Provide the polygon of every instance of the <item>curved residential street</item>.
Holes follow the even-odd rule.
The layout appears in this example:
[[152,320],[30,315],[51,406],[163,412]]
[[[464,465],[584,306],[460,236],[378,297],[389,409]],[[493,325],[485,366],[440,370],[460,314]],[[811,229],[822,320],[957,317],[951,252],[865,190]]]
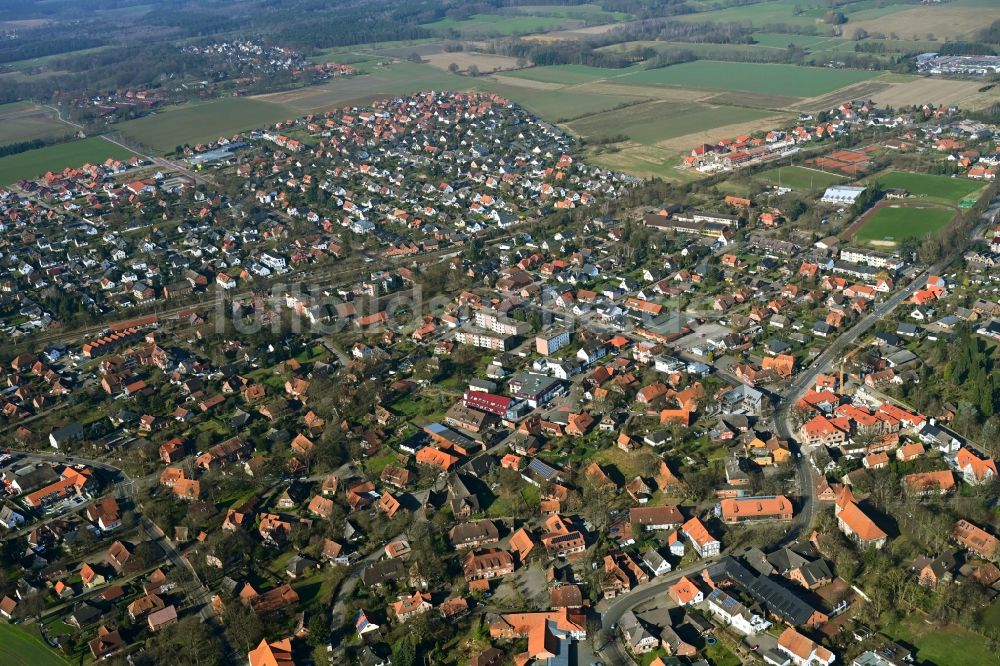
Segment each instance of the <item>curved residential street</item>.
[[[802,395],[815,384],[816,378],[821,374],[830,372],[848,349],[864,337],[880,319],[892,312],[926,284],[928,277],[941,271],[958,257],[956,253],[927,268],[905,287],[901,288],[833,341],[794,380],[780,395],[772,417],[774,429],[781,438],[795,442],[794,429],[790,421],[791,409]],[[683,576],[699,572],[707,564],[719,558],[709,558],[653,580],[613,599],[601,601],[597,606],[601,621],[601,628],[594,639],[595,651],[607,666],[626,666],[634,663],[625,651],[611,629],[626,611],[653,600]],[[810,451],[799,449],[796,461],[796,474],[799,493],[797,510],[784,536],[775,546],[786,545],[798,540],[812,527],[816,515],[815,479],[810,462]],[[991,203],[983,217],[983,223],[972,232],[972,240],[981,238],[985,225],[993,222],[1000,214],[1000,196]],[[728,551],[723,549],[722,556]]]

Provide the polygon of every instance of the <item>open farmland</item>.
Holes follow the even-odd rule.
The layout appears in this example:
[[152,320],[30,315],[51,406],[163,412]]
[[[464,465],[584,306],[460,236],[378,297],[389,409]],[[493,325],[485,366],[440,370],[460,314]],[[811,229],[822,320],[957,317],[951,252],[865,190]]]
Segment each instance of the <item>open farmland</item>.
[[761,172],[754,176],[755,180],[771,185],[786,187],[800,191],[811,191],[824,189],[833,185],[845,182],[847,178],[843,176],[819,170],[801,166],[784,166]]
[[621,107],[623,111],[634,108],[637,103],[647,101],[647,98],[625,95],[598,94],[575,90],[552,90],[527,88],[497,83],[484,84],[484,88],[492,91],[516,102],[531,112],[550,122],[558,123],[575,119],[590,117],[594,114],[612,111]]
[[0,184],[7,185],[23,178],[33,178],[50,171],[60,171],[66,168],[82,166],[86,163],[94,164],[103,162],[110,158],[115,159],[126,159],[132,156],[131,152],[100,137],[94,137],[50,146],[23,153],[0,158]]
[[[699,122],[710,128],[670,137],[673,133],[668,126],[660,130],[664,138],[657,142],[645,144],[631,140],[615,144],[609,148],[596,147],[589,152],[587,158],[592,163],[642,177],[661,177],[676,180],[695,180],[701,177],[697,172],[676,169],[684,155],[693,147],[701,143],[718,141],[720,137],[735,136],[762,130],[788,120],[788,118],[765,113],[762,117],[726,125],[718,125],[731,117],[727,115],[728,107],[719,107],[718,115],[705,117]],[[692,129],[691,123],[696,121],[684,119],[675,131],[687,131]],[[640,126],[631,130],[638,135],[646,128]],[[622,118],[635,109],[625,109],[621,113]],[[755,114],[761,111],[753,109],[744,109]],[[695,111],[699,116],[710,111]],[[699,105],[704,109],[712,109],[705,105]]]
[[722,62],[700,60],[667,67],[640,71],[620,77],[615,81],[628,84],[665,85],[805,97],[820,95],[876,76],[875,72],[802,67],[793,65]]
[[[877,93],[876,101],[883,106],[898,107],[925,103],[929,100],[938,105],[948,105],[955,104],[965,107],[983,85],[982,81],[964,80],[953,80],[938,78],[918,77],[909,81],[892,83],[885,89]],[[881,77],[877,80],[886,81],[887,77]]]
[[[946,3],[919,5],[903,0],[880,2],[869,0],[857,0],[836,5],[835,9],[846,16],[848,22],[842,26],[845,36],[860,28],[870,32],[895,33],[904,39],[924,38],[931,32],[939,39],[956,39],[969,37],[983,26],[982,10],[996,7],[995,0],[955,0]],[[822,21],[830,10],[830,4],[816,0],[766,0],[756,3],[682,15],[675,20],[690,22],[740,23],[763,27],[776,24],[815,28],[820,32],[829,32],[832,26]]]
[[[722,23],[740,22],[758,26],[781,23],[799,26],[814,26],[829,10],[828,4],[815,1],[783,0],[772,0],[757,3],[677,16],[677,20],[699,22],[706,21]],[[820,30],[828,26],[818,25]]]
[[604,23],[624,21],[630,19],[630,15],[623,12],[606,11],[596,4],[562,5],[543,5],[523,5],[506,8],[504,14],[526,15],[538,17],[552,17],[566,19],[576,19],[592,23]]
[[656,144],[664,140],[707,130],[715,127],[755,120],[773,115],[765,111],[735,107],[711,107],[700,103],[676,104],[655,101],[618,110],[591,115],[569,123],[568,127],[575,133],[589,139],[604,139],[624,134],[630,140],[643,145]]
[[947,208],[929,205],[919,206],[883,203],[867,215],[863,223],[853,235],[853,239],[857,242],[881,246],[891,246],[908,237],[921,238],[942,228],[954,217],[955,212]]
[[322,110],[352,102],[360,103],[387,96],[408,94],[424,90],[467,90],[475,87],[478,79],[456,75],[429,65],[400,61],[384,67],[375,68],[370,74],[336,79],[323,84],[289,91],[258,96],[253,99],[274,103],[284,107],[291,107],[293,115]]
[[773,33],[759,32],[752,35],[757,45],[770,47],[784,50],[791,44],[807,49],[811,52],[846,49],[853,50],[854,42],[842,38],[825,35],[802,35],[783,33]]
[[159,113],[119,124],[116,129],[126,135],[161,152],[171,152],[177,145],[213,141],[225,136],[230,136],[240,131],[261,127],[296,116],[298,112],[281,104],[250,98],[224,98],[210,102],[170,108]]
[[877,175],[875,178],[883,188],[905,189],[915,196],[934,201],[938,201],[950,204],[956,204],[970,195],[984,188],[983,183],[965,178],[952,178],[947,176],[910,173],[895,171]]
[[466,38],[472,38],[494,36],[523,35],[555,29],[571,29],[584,26],[585,22],[581,20],[547,16],[502,16],[490,14],[476,14],[462,20],[442,19],[433,23],[426,24],[422,26],[442,36],[456,35]]
[[11,143],[64,136],[75,132],[77,128],[58,120],[54,111],[28,102],[15,102],[0,105],[0,145]]
[[619,77],[642,70],[640,66],[635,66],[625,69],[610,69],[580,65],[559,65],[534,67],[507,74],[512,77],[557,84],[570,85],[589,83],[606,79]]
[[518,65],[517,58],[506,56],[466,51],[460,52],[441,52],[423,56],[424,60],[433,66],[446,71],[452,63],[456,64],[460,71],[464,72],[474,65],[482,73],[490,73],[498,71],[517,69]]
[[955,0],[947,3],[873,8],[849,14],[849,23],[845,26],[848,35],[859,28],[870,32],[894,33],[903,39],[926,38],[931,35],[940,40],[957,40],[971,37],[990,22],[983,13],[991,9],[996,11],[997,5],[996,0]]
[[70,663],[61,656],[50,649],[37,637],[15,626],[0,622],[0,662],[7,666],[66,666]]
[[608,69],[575,65],[536,67],[509,73],[513,77],[570,85],[602,81],[621,85],[666,86],[738,92],[798,98],[820,95],[876,77],[876,72],[803,67],[784,64],[765,64],[700,60],[661,68],[647,69],[640,65],[622,69]]

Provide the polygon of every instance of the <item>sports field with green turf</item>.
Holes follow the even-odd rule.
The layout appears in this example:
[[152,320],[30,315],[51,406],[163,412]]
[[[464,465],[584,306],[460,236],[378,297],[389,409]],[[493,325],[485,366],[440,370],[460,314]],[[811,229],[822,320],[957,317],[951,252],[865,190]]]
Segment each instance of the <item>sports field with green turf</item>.
[[953,211],[942,207],[917,207],[898,205],[882,205],[872,214],[854,236],[856,242],[879,245],[896,244],[908,237],[921,238],[944,227],[955,215]]
[[965,178],[959,177],[953,178],[941,175],[921,174],[895,171],[877,175],[875,178],[883,188],[894,189],[904,189],[917,197],[952,204],[956,204],[971,194],[984,188],[983,183]]
[[771,185],[778,185],[800,191],[808,191],[824,189],[833,185],[845,182],[847,178],[839,175],[802,166],[783,166],[758,173],[754,176],[755,180]]
[[0,622],[0,662],[5,666],[69,666],[69,662],[44,644],[41,639],[15,626]]

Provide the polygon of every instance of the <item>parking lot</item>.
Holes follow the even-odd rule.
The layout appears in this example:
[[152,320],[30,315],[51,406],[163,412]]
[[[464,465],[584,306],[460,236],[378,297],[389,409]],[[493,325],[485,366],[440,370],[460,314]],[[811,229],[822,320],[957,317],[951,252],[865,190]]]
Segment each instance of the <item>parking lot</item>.
[[703,356],[713,349],[707,344],[711,340],[719,340],[733,332],[731,329],[716,323],[709,322],[699,326],[691,333],[677,340],[676,345],[681,349],[697,356]]

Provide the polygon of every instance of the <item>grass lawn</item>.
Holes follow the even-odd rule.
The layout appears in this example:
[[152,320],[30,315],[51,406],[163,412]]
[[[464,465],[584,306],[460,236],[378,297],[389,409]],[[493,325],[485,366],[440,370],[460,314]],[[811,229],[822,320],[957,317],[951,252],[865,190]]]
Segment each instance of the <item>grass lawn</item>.
[[[521,510],[520,506],[515,506],[517,500],[512,497],[509,498],[496,495],[485,511],[485,515],[490,518],[505,517],[509,517],[516,514]],[[532,510],[537,509],[540,501],[540,490],[528,484],[525,484],[519,491],[526,505]]]
[[374,457],[364,460],[364,467],[371,477],[380,477],[385,467],[391,464],[398,464],[397,455],[392,449],[386,447],[383,453]]
[[280,578],[285,578],[285,570],[288,563],[297,553],[293,550],[288,550],[278,555],[267,567],[269,571]]
[[71,634],[78,630],[59,619],[54,621],[50,622],[46,625],[46,631],[49,636],[54,636],[56,637]]
[[956,204],[967,196],[984,188],[983,183],[965,178],[953,178],[941,175],[920,174],[892,171],[874,177],[883,188],[905,189],[915,196],[952,204]]
[[0,185],[8,185],[22,178],[32,179],[42,175],[49,171],[60,171],[69,167],[80,167],[87,163],[96,164],[111,158],[118,159],[127,159],[133,156],[131,152],[100,137],[92,137],[84,139],[33,150],[23,153],[0,158]]
[[178,145],[213,141],[223,136],[227,137],[241,131],[264,127],[275,122],[296,117],[300,113],[286,106],[257,99],[243,98],[224,98],[204,103],[176,106],[142,118],[118,124],[116,129],[162,153],[170,152]]
[[713,107],[697,103],[650,102],[625,108],[587,116],[567,124],[571,131],[588,139],[598,139],[624,135],[629,139],[643,145],[652,145],[664,140],[727,125],[751,121],[774,115],[771,111],[726,106]]
[[911,617],[885,631],[891,638],[908,643],[916,647],[916,659],[918,663],[936,666],[982,666],[998,663],[997,655],[989,649],[986,639],[978,634],[958,626],[932,627],[926,624],[918,617]]
[[995,627],[1000,627],[1000,601],[996,601],[984,612],[983,616],[986,623]]
[[870,242],[875,241],[898,242],[907,237],[921,238],[945,226],[954,216],[953,211],[942,208],[920,208],[892,205],[879,208],[858,231],[854,237],[857,242]]
[[69,662],[51,649],[39,638],[30,633],[15,626],[3,623],[0,627],[0,662],[7,666],[68,666]]
[[645,654],[637,655],[640,666],[649,666],[655,659],[669,656],[667,652],[662,648],[658,648]]
[[784,64],[764,64],[700,60],[662,68],[638,71],[615,79],[616,83],[635,85],[666,85],[717,90],[737,91],[798,97],[812,97],[828,93],[843,87],[873,78],[877,73],[869,71],[807,67]]
[[768,170],[755,175],[753,179],[772,185],[779,185],[801,191],[808,191],[824,189],[832,185],[845,182],[847,178],[839,175],[801,166],[788,166]]
[[634,455],[623,451],[616,446],[612,446],[596,453],[592,456],[592,460],[605,468],[610,467],[616,468],[623,478],[628,481],[639,475],[648,475],[651,470],[641,469],[637,466],[637,461]]
[[240,492],[233,491],[225,494],[218,498],[215,503],[218,508],[231,507],[238,507],[244,504],[256,494],[256,489],[251,489],[246,491]]
[[296,579],[291,583],[293,588],[300,597],[300,603],[305,606],[311,605],[314,601],[318,602],[322,600],[321,593],[325,580],[326,571],[322,571],[306,577]]
[[707,645],[704,652],[705,657],[715,666],[741,666],[741,661],[732,651],[720,642],[717,642],[713,645]]

